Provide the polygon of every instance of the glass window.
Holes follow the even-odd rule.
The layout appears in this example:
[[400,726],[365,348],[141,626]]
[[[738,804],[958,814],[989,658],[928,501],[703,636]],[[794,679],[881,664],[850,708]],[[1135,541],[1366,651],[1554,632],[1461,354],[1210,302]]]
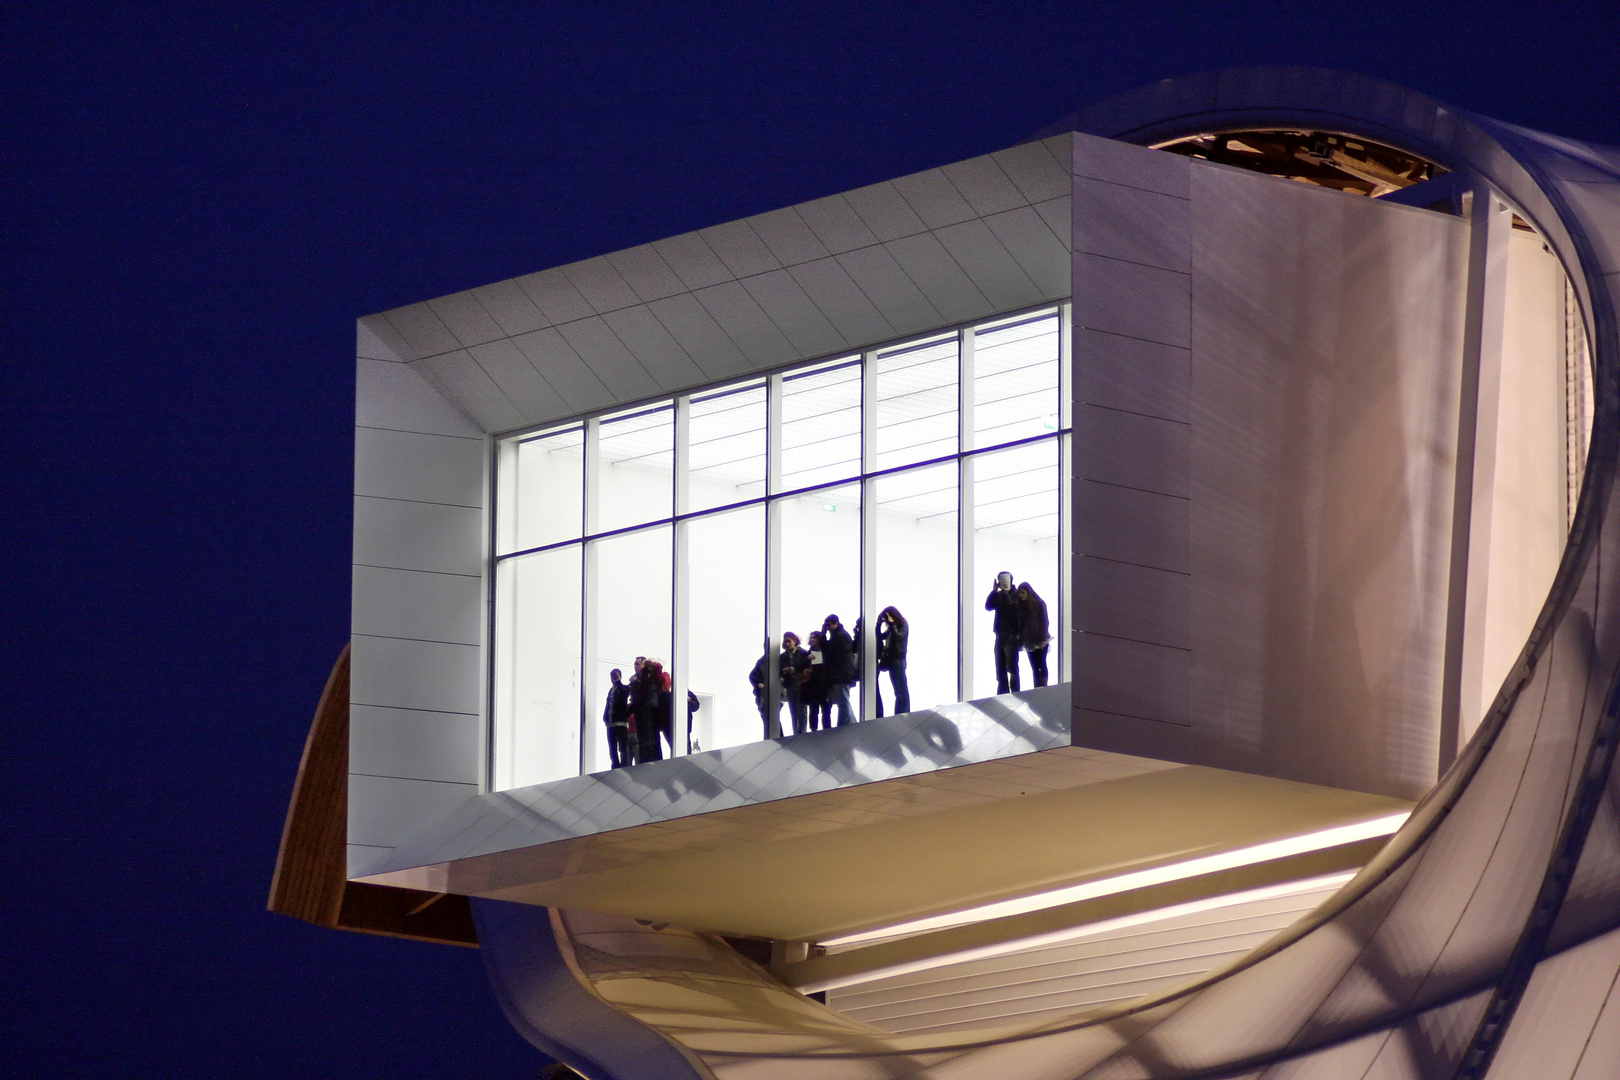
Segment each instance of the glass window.
[[498,665],[494,701],[494,786],[499,789],[530,785],[578,774],[580,762],[581,547],[576,544],[501,561],[497,566],[496,583]]
[[[621,669],[625,682],[631,681],[637,656],[656,659],[667,673],[670,669],[672,622],[672,527],[665,525],[590,542],[587,554],[589,579],[588,601],[591,606],[593,652],[586,728],[590,733],[585,763],[587,773],[610,767],[605,728],[600,719],[613,668]],[[667,741],[660,749],[666,757],[670,752]],[[684,738],[676,744],[684,753]]]
[[765,641],[765,510],[761,504],[737,510],[694,518],[683,522],[687,659],[686,683],[701,705],[694,718],[694,738],[703,751],[759,740],[764,732],[748,677]]
[[854,477],[860,472],[861,446],[861,368],[858,360],[783,377],[780,490],[787,491]]
[[1014,320],[974,332],[973,375],[973,411],[974,449],[981,449],[1039,435],[1055,435],[1059,428],[1058,404],[1060,319],[1055,311]]
[[[660,661],[675,691],[689,690],[700,704],[688,733],[684,703],[678,700],[660,755],[735,746],[794,728],[791,705],[766,725],[749,676],[766,647],[775,653],[784,630],[806,643],[831,612],[851,634],[892,607],[907,624],[903,694],[893,677],[895,654],[874,654],[886,667],[875,688],[850,684],[848,701],[857,719],[869,694],[885,714],[930,708],[998,691],[993,616],[982,608],[997,572],[1005,570],[1045,601],[1052,640],[1046,668],[1054,680],[1063,669],[1063,621],[1072,604],[1060,592],[1061,512],[1068,425],[1060,404],[1066,307],[878,347],[868,352],[507,439],[499,447],[495,523],[495,657],[492,708],[493,786],[499,790],[609,767],[608,730],[601,719],[614,667],[630,682],[638,655]],[[1020,689],[1034,685],[1028,652],[1017,654]]]
[[[1059,614],[1059,473],[1058,442],[1054,439],[972,457],[973,581],[977,595],[966,596],[964,603],[975,605],[975,631],[972,637],[972,694],[978,698],[998,692],[993,613],[981,610],[999,572],[1011,573],[1014,586],[1027,583],[1047,606],[1049,622]],[[1027,656],[1018,656],[1019,688],[1028,689],[1033,685]],[[1056,670],[1054,657],[1048,654],[1048,670]]]
[[[874,607],[880,613],[893,606],[906,623],[905,666],[897,677],[907,685],[910,709],[923,709],[958,701],[958,463],[952,462],[880,477],[871,482],[876,567],[872,567]],[[896,713],[897,678],[880,672],[878,690],[885,715]]]
[[875,393],[874,469],[881,470],[955,454],[958,442],[959,337],[953,333],[946,337],[877,353],[873,366]]
[[518,441],[512,453],[503,457],[503,466],[512,470],[512,483],[507,489],[506,519],[512,526],[503,542],[503,552],[528,549],[579,538],[582,534],[584,447],[584,427],[576,426]]
[[851,635],[860,612],[860,487],[853,484],[785,498],[773,504],[773,526],[779,538],[781,631],[792,631],[805,643],[812,631],[819,631],[827,614],[836,614]]
[[765,494],[766,462],[766,389],[763,383],[691,399],[689,408],[688,447],[687,511],[696,512],[759,498]]
[[672,511],[673,485],[674,409],[667,405],[602,420],[598,438],[596,491],[592,495],[594,506],[593,534],[670,518]]

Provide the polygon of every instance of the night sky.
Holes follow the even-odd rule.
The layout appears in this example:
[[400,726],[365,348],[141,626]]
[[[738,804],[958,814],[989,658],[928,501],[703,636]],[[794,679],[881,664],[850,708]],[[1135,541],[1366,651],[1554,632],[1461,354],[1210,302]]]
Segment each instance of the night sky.
[[311,713],[348,629],[354,320],[359,316],[1004,148],[1082,105],[1169,75],[1251,64],[1313,64],[1383,76],[1469,110],[1579,139],[1620,145],[1620,6],[1613,3],[1138,3],[408,4],[403,5],[12,3],[0,7],[0,253],[0,398],[4,654],[3,703],[5,1016],[0,1073],[9,1077],[535,1077],[546,1061],[507,1027],[487,989],[477,952],[317,929],[263,910],[283,817]]

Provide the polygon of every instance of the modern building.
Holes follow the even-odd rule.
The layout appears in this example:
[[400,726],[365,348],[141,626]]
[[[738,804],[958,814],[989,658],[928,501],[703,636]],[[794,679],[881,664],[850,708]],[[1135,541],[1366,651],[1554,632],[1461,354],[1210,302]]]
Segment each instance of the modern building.
[[[1620,153],[1478,117],[1365,76],[1262,68],[1172,79],[1086,110],[1004,151],[359,319],[352,637],[319,705],[290,809],[270,906],[326,926],[478,947],[507,1016],[532,1043],[592,1080],[780,1078],[1609,1077],[1620,1075],[1620,690],[1615,471],[1620,369]],[[1003,570],[1043,601],[1048,630],[1001,649],[987,596]],[[853,631],[847,678],[832,639],[802,692],[778,643],[831,628]],[[640,761],[613,767],[613,670],[635,679]],[[816,731],[800,698],[849,686],[849,714]],[[904,614],[909,709],[896,710],[891,609]],[[1025,682],[1000,683],[1011,654]]]

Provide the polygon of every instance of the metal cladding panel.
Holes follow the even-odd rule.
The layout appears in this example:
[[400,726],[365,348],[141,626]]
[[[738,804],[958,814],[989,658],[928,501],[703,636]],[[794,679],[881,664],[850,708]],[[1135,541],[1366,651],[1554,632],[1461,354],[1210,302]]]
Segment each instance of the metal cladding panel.
[[[1077,135],[1074,227],[1076,351],[1075,574],[1077,744],[1412,798],[1435,779],[1466,260],[1466,225],[1455,219],[1183,159]],[[1086,643],[1091,634],[1134,644],[1132,675],[1096,664],[1110,651]],[[1174,692],[1133,690],[1132,681]]]

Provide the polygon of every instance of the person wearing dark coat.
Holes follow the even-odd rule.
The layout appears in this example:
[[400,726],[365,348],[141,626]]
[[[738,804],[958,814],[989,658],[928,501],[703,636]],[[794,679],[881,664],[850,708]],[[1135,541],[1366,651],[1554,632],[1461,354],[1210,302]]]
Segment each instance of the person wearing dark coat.
[[849,633],[841,624],[836,614],[828,615],[822,626],[825,657],[826,698],[828,705],[837,709],[839,726],[847,725],[853,720],[849,697],[849,686],[856,680],[854,643]]
[[[899,715],[911,711],[906,670],[909,633],[909,623],[894,606],[888,606],[879,614],[877,628],[877,670],[888,673],[894,696],[894,714]],[[884,714],[880,681],[876,693],[876,715],[881,718]]]
[[815,631],[810,633],[802,666],[795,665],[795,678],[801,703],[806,715],[806,730],[831,729],[831,715],[826,690],[827,685],[824,643],[821,632]]
[[796,678],[798,672],[809,666],[809,652],[801,646],[797,635],[789,631],[783,634],[781,652],[779,658],[779,674],[782,690],[782,699],[787,702],[793,734],[802,734],[806,729],[805,708]]
[[637,737],[636,758],[638,763],[663,759],[659,738],[667,711],[661,666],[657,660],[647,659],[642,662],[630,688],[630,710]]
[[1020,691],[1019,656],[1023,646],[1024,607],[1019,601],[1009,572],[1004,571],[998,574],[993,588],[985,602],[985,610],[994,612],[993,626],[997,681],[997,694]]
[[614,668],[610,673],[611,684],[607,694],[602,718],[607,730],[608,745],[612,769],[630,765],[633,760],[628,742],[628,734],[630,707],[630,687],[623,682],[621,669]]
[[749,679],[763,726],[763,739],[781,738],[780,715],[781,699],[777,703],[774,715],[768,715],[769,705],[767,691],[769,676],[769,640],[766,644],[767,651],[760,656],[750,672]]
[[1022,646],[1028,654],[1033,687],[1043,687],[1048,685],[1048,654],[1052,638],[1050,633],[1048,610],[1045,602],[1026,581],[1019,585],[1017,592],[1023,611]]

